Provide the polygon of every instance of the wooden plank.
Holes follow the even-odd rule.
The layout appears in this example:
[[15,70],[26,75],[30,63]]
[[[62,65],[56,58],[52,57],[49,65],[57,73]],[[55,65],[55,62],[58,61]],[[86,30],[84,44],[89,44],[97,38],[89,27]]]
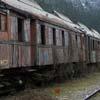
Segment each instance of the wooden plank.
[[11,67],[12,59],[11,48],[12,47],[6,44],[0,44],[0,69],[7,69]]

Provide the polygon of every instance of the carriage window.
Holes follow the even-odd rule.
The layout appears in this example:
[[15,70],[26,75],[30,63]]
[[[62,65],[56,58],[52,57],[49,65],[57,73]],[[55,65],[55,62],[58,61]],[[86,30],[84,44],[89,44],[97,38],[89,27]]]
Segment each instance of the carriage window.
[[65,40],[64,31],[62,31],[62,45],[65,46]]
[[95,47],[95,41],[93,39],[93,50]]
[[45,39],[45,25],[41,25],[41,43],[44,44],[45,44],[46,40]]
[[53,28],[53,45],[56,45],[56,30],[57,29]]
[[76,42],[77,40],[77,35],[75,36],[76,38]]
[[25,41],[23,39],[24,26],[24,20],[20,18],[18,18],[18,40],[21,42]]
[[88,36],[88,48],[90,45],[90,38]]
[[7,26],[6,28],[6,22],[7,20],[5,15],[0,15],[0,31],[6,31]]

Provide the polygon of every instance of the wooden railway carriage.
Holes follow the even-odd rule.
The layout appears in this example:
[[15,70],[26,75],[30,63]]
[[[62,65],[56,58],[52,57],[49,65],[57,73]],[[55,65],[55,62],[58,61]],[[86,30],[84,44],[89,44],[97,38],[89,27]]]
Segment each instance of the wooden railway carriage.
[[98,54],[100,51],[97,49],[99,49],[99,45],[100,35],[99,33],[92,29],[92,30],[89,29],[84,25],[80,23],[79,24],[81,28],[83,28],[86,33],[86,53],[87,59],[87,63],[93,63],[91,64],[95,63],[99,63],[99,56],[98,58],[99,54]]
[[100,61],[100,43],[99,45],[100,39],[100,35],[96,30],[92,29],[92,31],[94,34],[95,39],[94,40],[94,49],[96,52],[96,62],[99,63]]
[[[97,39],[93,36],[89,36],[82,28],[77,25],[76,25],[70,21],[66,20],[67,18],[60,14],[56,12],[56,16],[46,12],[39,6],[26,0],[1,0],[0,2],[0,6],[3,5],[0,8],[0,69],[19,69],[23,68],[28,70],[41,67],[42,68],[44,66],[48,68],[52,66],[53,69],[55,65],[58,66],[64,64],[69,64],[86,63],[88,60],[89,64],[91,62],[96,62],[99,57],[99,55],[96,59],[96,53],[95,55],[94,49],[96,50],[98,49],[98,45],[94,48],[93,46],[93,50],[91,49],[90,44],[90,38]],[[90,32],[95,34],[97,34],[94,32]],[[61,66],[61,68],[66,68],[62,66]],[[71,69],[72,73],[74,69]],[[88,42],[86,46],[86,41]],[[95,44],[99,44],[99,40],[98,43]],[[81,70],[81,65],[80,68]]]

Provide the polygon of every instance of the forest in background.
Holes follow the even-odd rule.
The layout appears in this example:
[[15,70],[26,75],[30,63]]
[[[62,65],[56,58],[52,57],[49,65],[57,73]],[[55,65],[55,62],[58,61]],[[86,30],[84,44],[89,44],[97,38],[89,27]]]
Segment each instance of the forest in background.
[[[100,3],[100,1],[98,0],[93,1],[95,0],[35,0],[44,10],[49,11],[47,12],[53,13],[53,10],[55,10],[67,16],[73,21],[76,22],[74,23],[80,22],[88,26],[89,28],[93,28],[99,31],[100,33],[100,9],[98,3]],[[34,1],[34,0],[30,0],[33,1]]]

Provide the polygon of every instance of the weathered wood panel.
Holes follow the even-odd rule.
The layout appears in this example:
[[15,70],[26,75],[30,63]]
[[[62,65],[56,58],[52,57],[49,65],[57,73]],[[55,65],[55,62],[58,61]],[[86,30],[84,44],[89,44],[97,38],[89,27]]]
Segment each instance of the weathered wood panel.
[[12,66],[15,68],[19,66],[18,61],[19,63],[18,59],[19,61],[19,54],[18,49],[18,45],[13,45],[12,48]]
[[68,48],[64,48],[64,62],[67,63],[69,62],[69,55]]
[[55,48],[54,51],[54,60],[56,64],[59,64],[64,63],[64,50],[61,48]]
[[62,46],[62,35],[60,30],[58,29],[56,29],[56,45],[58,46]]
[[49,45],[52,45],[53,43],[53,30],[50,26],[48,29],[48,41]]
[[68,36],[69,33],[65,31],[64,33],[65,45],[67,48],[69,44],[69,34]]
[[73,32],[71,35],[72,43],[72,60],[70,61],[74,62],[78,62],[79,61],[78,50],[77,45],[76,36]]
[[53,56],[52,51],[52,49],[50,48],[38,48],[37,53],[38,53],[37,56],[37,65],[49,65],[53,64],[53,59],[52,54]]
[[100,62],[100,51],[98,50],[96,55],[97,57],[97,62]]
[[90,55],[91,63],[96,63],[96,51],[91,51]]
[[36,63],[36,53],[35,49],[36,51],[35,46],[32,46],[30,47],[31,49],[30,53],[31,51],[31,66],[34,66]]
[[29,42],[30,42],[30,31],[31,33],[30,28],[30,19],[25,19],[24,22],[24,36],[23,34],[24,41]]
[[31,34],[30,39],[32,44],[36,44],[37,43],[36,39],[37,41],[37,37],[36,37],[38,29],[37,31],[37,24],[35,20],[31,20],[31,26],[30,24],[31,30]]
[[37,43],[40,44],[41,44],[42,40],[41,39],[41,31],[39,23],[38,22],[36,27],[37,31]]
[[6,44],[0,44],[0,69],[7,69],[11,67],[12,63],[12,59],[11,46]]
[[14,41],[18,40],[18,21],[16,16],[11,16],[10,19],[10,25],[11,29],[10,36],[10,40],[16,40]]
[[2,41],[7,40],[9,39],[8,34],[8,29],[7,31],[8,26],[7,28],[8,23],[8,21],[7,23],[8,18],[6,14],[4,15],[0,13],[0,21],[1,19],[0,27],[1,25],[0,32],[0,41],[4,40]]
[[20,45],[19,48],[19,66],[22,67],[27,67],[31,66],[31,51],[30,46],[28,46]]

